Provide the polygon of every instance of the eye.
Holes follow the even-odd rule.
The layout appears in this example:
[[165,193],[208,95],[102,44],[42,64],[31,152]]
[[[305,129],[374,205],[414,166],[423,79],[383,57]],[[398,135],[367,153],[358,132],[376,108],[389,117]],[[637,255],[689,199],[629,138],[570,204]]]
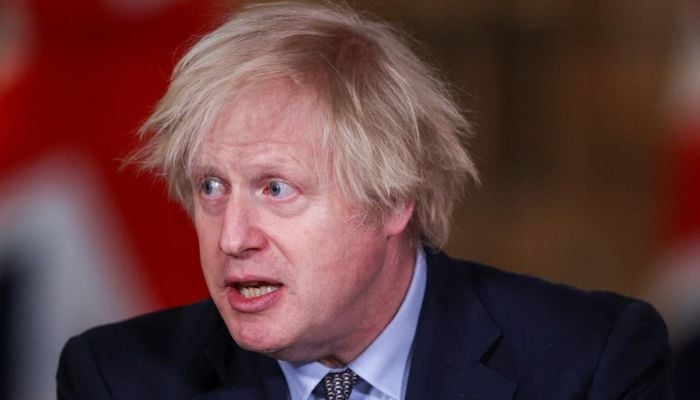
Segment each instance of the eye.
[[278,180],[272,180],[267,183],[265,188],[263,189],[263,193],[270,196],[274,198],[284,198],[294,193],[294,188],[288,183],[284,181]]
[[215,178],[206,178],[202,181],[200,189],[204,196],[209,197],[215,197],[223,195],[225,192],[225,187],[223,183],[219,180]]

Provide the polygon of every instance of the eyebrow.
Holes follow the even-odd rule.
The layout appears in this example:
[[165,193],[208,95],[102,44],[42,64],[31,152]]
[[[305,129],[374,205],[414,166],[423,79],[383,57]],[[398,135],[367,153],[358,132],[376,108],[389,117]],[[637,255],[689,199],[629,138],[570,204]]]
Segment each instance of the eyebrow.
[[[254,175],[270,177],[288,175],[290,169],[301,169],[305,170],[309,168],[293,159],[286,160],[282,159],[268,160],[254,163],[246,168],[255,171]],[[200,164],[192,167],[188,177],[192,182],[206,176],[219,176],[224,175],[220,168],[210,164]]]
[[196,163],[191,169],[187,176],[190,182],[194,183],[203,177],[213,175],[219,175],[216,168],[212,166],[208,165],[203,166]]

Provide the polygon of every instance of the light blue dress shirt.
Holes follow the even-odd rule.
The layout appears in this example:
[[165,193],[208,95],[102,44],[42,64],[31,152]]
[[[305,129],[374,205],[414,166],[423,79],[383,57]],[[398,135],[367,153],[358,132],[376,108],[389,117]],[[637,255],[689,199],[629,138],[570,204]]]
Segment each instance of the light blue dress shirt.
[[[425,290],[427,269],[423,248],[418,248],[413,276],[407,293],[398,311],[389,324],[364,352],[346,366],[357,373],[359,378],[353,389],[350,400],[403,400],[405,395],[410,367],[411,351]],[[286,378],[290,400],[316,400],[323,399],[312,392],[324,376],[331,371],[340,371],[345,368],[332,369],[318,362],[297,363],[278,360],[278,362]]]

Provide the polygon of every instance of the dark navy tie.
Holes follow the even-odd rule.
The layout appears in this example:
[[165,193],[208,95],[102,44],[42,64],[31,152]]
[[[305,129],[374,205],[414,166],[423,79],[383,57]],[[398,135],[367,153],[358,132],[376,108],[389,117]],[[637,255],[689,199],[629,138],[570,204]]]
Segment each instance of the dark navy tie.
[[356,382],[358,377],[351,369],[346,369],[340,372],[329,372],[323,379],[322,383],[326,393],[326,400],[345,400],[349,399],[353,386]]

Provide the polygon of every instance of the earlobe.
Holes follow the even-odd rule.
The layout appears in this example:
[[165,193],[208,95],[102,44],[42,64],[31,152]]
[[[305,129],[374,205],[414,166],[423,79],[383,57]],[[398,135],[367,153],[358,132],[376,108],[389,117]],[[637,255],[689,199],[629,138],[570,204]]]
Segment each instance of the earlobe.
[[393,236],[401,234],[406,228],[412,216],[414,208],[414,204],[412,200],[399,202],[387,215],[384,224],[386,232],[388,236]]

